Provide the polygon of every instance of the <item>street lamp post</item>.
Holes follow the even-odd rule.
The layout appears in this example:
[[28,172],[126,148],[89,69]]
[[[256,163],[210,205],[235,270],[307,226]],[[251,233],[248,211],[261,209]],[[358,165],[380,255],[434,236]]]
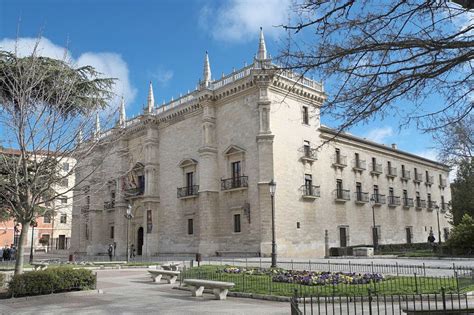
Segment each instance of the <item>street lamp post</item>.
[[378,234],[376,229],[375,212],[374,205],[375,207],[375,200],[373,196],[372,196],[370,200],[370,202],[372,209],[372,219],[373,223],[372,230],[373,243],[374,251],[377,249],[378,243]]
[[276,189],[276,181],[275,183],[273,179],[269,182],[269,186],[271,198],[272,221],[272,244],[271,263],[271,267],[276,269],[277,265],[276,242],[275,237],[275,220],[274,201],[274,197]]
[[32,221],[30,224],[30,225],[32,228],[31,241],[30,252],[29,263],[31,264],[33,261],[33,255],[34,237],[34,228],[37,227],[37,223],[36,221]]
[[438,205],[435,206],[435,207],[437,215],[437,219],[438,233],[438,243],[440,247],[442,242],[441,237],[440,223],[439,218],[439,212],[440,210]]
[[129,261],[129,256],[130,258],[129,251],[129,229],[130,221],[133,217],[132,212],[132,208],[130,202],[127,207],[127,211],[126,212],[125,217],[127,220],[127,229],[126,236],[127,240],[126,247],[126,258],[127,264]]

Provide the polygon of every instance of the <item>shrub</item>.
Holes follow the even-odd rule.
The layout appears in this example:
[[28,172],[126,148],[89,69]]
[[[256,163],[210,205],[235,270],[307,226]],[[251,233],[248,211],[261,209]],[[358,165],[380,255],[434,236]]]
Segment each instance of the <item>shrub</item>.
[[19,275],[15,275],[9,283],[8,290],[10,296],[27,296],[47,294],[71,291],[76,290],[84,290],[96,288],[96,277],[90,270],[82,269],[60,268],[53,268],[42,271],[27,272]]
[[474,219],[470,216],[465,213],[460,223],[454,227],[450,234],[448,241],[446,243],[446,247],[451,250],[454,254],[465,255],[470,255],[474,254]]

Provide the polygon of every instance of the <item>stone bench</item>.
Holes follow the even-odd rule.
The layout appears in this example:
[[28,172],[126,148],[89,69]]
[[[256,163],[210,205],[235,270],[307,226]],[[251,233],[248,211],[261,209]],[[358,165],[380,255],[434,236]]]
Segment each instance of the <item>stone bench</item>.
[[161,268],[165,270],[176,271],[178,271],[180,266],[181,266],[181,263],[171,262],[169,263],[168,263],[161,265]]
[[155,283],[156,282],[160,282],[161,278],[164,276],[168,283],[171,284],[175,283],[180,273],[179,271],[163,270],[148,270],[148,271],[151,275]]
[[30,264],[33,266],[33,267],[35,271],[40,270],[44,270],[48,268],[49,264],[50,263],[40,262],[34,262]]
[[197,279],[186,279],[182,282],[187,286],[190,287],[193,297],[197,297],[201,296],[205,288],[212,289],[216,299],[221,300],[225,300],[229,289],[231,289],[235,284],[231,282],[214,281]]

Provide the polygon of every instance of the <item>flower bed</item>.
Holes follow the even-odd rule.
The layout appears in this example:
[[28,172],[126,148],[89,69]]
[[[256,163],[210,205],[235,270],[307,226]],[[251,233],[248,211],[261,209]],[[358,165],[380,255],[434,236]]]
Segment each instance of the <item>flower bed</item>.
[[272,281],[274,282],[293,283],[305,285],[324,285],[347,284],[351,284],[355,285],[360,284],[366,284],[384,281],[385,279],[383,275],[378,273],[363,273],[365,274],[336,272],[337,273],[328,272],[306,271],[289,271],[281,269],[269,269],[249,268],[227,267],[222,270],[224,273],[235,274],[240,274],[244,273],[248,275],[267,275],[272,276]]

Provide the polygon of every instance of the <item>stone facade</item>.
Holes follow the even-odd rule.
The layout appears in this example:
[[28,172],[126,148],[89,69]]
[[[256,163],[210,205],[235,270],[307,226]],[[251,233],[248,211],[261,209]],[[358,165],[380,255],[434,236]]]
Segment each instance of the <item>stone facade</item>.
[[[436,209],[434,203],[444,198],[440,220],[441,230],[449,227],[444,212],[450,199],[450,191],[447,185],[448,169],[442,164],[343,133],[334,139],[335,131],[320,125],[319,111],[326,97],[321,84],[286,71],[278,71],[267,56],[262,33],[259,48],[254,63],[218,80],[212,80],[208,57],[206,53],[203,79],[196,90],[156,109],[151,84],[147,107],[142,115],[130,120],[125,119],[124,104],[120,110],[120,118],[116,127],[103,133],[97,132],[94,139],[99,143],[83,169],[77,169],[76,177],[81,186],[74,196],[72,252],[92,254],[105,253],[108,245],[115,243],[117,256],[125,254],[127,246],[127,208],[130,204],[133,217],[128,223],[129,244],[134,244],[138,254],[148,255],[201,253],[205,255],[226,254],[269,255],[271,251],[271,200],[268,183],[273,179],[277,182],[275,209],[276,240],[279,256],[304,257],[319,257],[325,255],[325,233],[330,247],[373,243],[372,230],[374,217],[380,244],[426,241],[430,228],[437,232]],[[420,193],[420,208],[412,207],[410,198],[416,198],[416,191]],[[414,167],[422,174],[421,181],[414,182]],[[93,168],[98,168],[89,178],[81,177]],[[376,159],[375,172],[371,172],[372,157]],[[360,165],[353,165],[356,153],[359,157]],[[421,201],[426,199],[431,198],[430,208]],[[400,176],[403,164],[405,177]],[[335,162],[336,149],[339,157]]]

